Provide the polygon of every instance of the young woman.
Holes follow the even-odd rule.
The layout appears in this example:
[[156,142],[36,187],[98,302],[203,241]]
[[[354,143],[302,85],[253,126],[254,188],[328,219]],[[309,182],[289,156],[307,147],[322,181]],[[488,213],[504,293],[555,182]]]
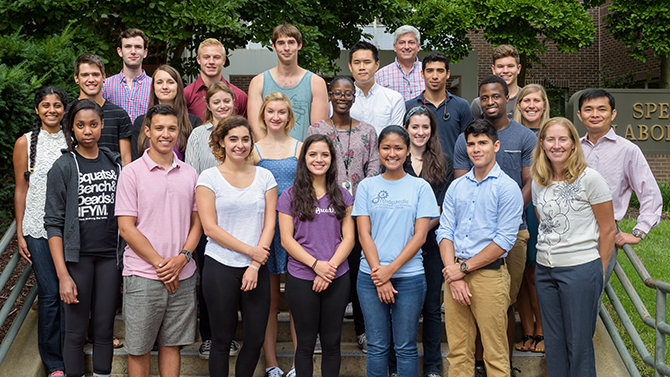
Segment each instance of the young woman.
[[212,342],[209,360],[209,373],[213,376],[228,376],[229,348],[234,335],[238,317],[237,310],[241,310],[243,320],[243,345],[239,353],[235,368],[235,376],[252,376],[256,367],[264,339],[270,303],[270,286],[268,269],[266,265],[275,227],[277,194],[275,179],[266,169],[248,164],[253,144],[253,140],[249,123],[242,117],[234,115],[225,119],[216,126],[210,137],[210,146],[220,165],[206,170],[199,177],[196,192],[196,200],[204,231],[208,238],[205,254],[207,268],[203,272],[202,282],[205,299],[208,303],[210,317],[217,319],[211,322]]
[[323,354],[321,369],[323,376],[339,376],[341,358],[340,351],[341,331],[345,308],[348,302],[350,287],[347,258],[354,244],[354,223],[351,217],[353,198],[349,192],[337,183],[336,150],[326,135],[313,135],[306,138],[299,160],[294,185],[285,190],[277,204],[282,243],[289,253],[288,272],[286,279],[286,300],[294,316],[297,336],[297,347],[295,359],[295,369],[298,376],[312,376],[314,347],[319,333]]
[[558,117],[548,120],[541,127],[531,166],[533,203],[540,221],[537,249],[536,287],[539,292],[538,299],[544,327],[548,376],[596,376],[594,350],[592,338],[595,330],[600,297],[604,281],[604,269],[611,257],[616,229],[613,213],[612,196],[606,180],[596,171],[587,166],[575,127],[568,119]]
[[[295,124],[295,117],[290,100],[284,93],[276,92],[266,96],[260,110],[259,117],[259,125],[266,136],[256,144],[253,154],[253,161],[256,165],[267,169],[271,171],[277,183],[277,191],[279,196],[292,184],[296,173],[297,157],[302,143],[288,135]],[[263,347],[266,361],[266,371],[270,377],[281,377],[283,373],[279,366],[276,356],[276,346],[278,322],[278,313],[280,293],[280,275],[287,272],[288,254],[281,242],[280,232],[277,224],[270,250],[270,256],[267,263],[270,276],[271,288],[271,294],[270,315],[267,322],[266,337]],[[291,330],[294,348],[297,344],[293,322],[291,317]],[[286,376],[292,377],[294,372],[293,368]]]
[[19,254],[32,265],[38,286],[39,299],[38,324],[38,349],[46,371],[51,376],[64,376],[64,367],[61,347],[65,321],[61,316],[62,308],[58,288],[58,280],[49,248],[46,230],[44,228],[44,210],[46,198],[46,188],[47,174],[53,164],[61,155],[61,149],[68,148],[62,129],[62,121],[68,101],[66,93],[62,89],[51,86],[41,88],[35,95],[34,100],[35,113],[32,130],[17,139],[13,153],[13,161],[15,176],[15,211]]
[[[152,77],[152,83],[148,108],[158,104],[169,104],[177,111],[180,130],[179,140],[175,145],[174,150],[180,160],[184,160],[184,155],[189,137],[193,129],[202,123],[199,117],[189,113],[184,96],[184,87],[183,82],[179,73],[175,68],[164,64],[157,68]],[[149,141],[144,132],[140,132],[145,126],[144,121],[145,117],[144,114],[136,118],[133,125],[133,132],[131,136],[131,149],[133,161],[139,157],[149,146]]]
[[[424,180],[407,174],[403,169],[409,150],[410,141],[407,131],[399,126],[388,126],[380,133],[378,151],[381,163],[387,169],[381,175],[363,180],[359,185],[352,215],[356,217],[359,236],[365,258],[361,263],[357,287],[365,320],[368,345],[367,360],[367,376],[386,376],[388,372],[388,353],[394,348],[397,358],[397,373],[401,376],[418,376],[417,334],[419,319],[426,291],[426,285],[420,249],[425,242],[431,219],[436,218],[439,214],[437,202],[429,184]],[[393,329],[393,339],[391,340],[391,320]]]
[[[436,122],[432,112],[422,106],[416,106],[408,110],[405,116],[404,126],[410,137],[410,157],[404,165],[405,170],[408,174],[425,179],[430,185],[437,202],[441,207],[448,187],[453,180],[453,167],[451,158],[443,153],[437,133]],[[439,219],[433,219],[430,223],[426,241],[421,247],[427,288],[425,301],[423,307],[423,321],[424,373],[427,377],[439,376],[442,361],[441,346],[441,289],[444,278],[442,272],[443,266],[436,238],[435,231],[439,226]]]
[[[315,134],[327,135],[335,147],[337,156],[334,160],[337,165],[337,183],[345,188],[355,197],[358,185],[364,178],[374,176],[379,173],[379,158],[376,147],[377,141],[376,131],[372,125],[353,119],[350,115],[350,110],[355,100],[355,88],[353,80],[346,76],[339,76],[331,80],[329,98],[334,113],[329,119],[323,120],[310,126],[307,132],[307,136]],[[350,297],[352,304],[354,327],[357,337],[359,347],[365,352],[367,351],[367,342],[365,332],[365,325],[356,290],[356,285],[361,256],[361,247],[357,236],[354,247],[348,258],[348,262],[350,270],[351,292]]]
[[83,350],[90,317],[95,331],[93,339],[93,366],[94,376],[110,375],[113,353],[113,328],[121,277],[118,265],[119,236],[117,222],[114,216],[114,200],[116,193],[116,185],[121,169],[121,158],[119,154],[97,145],[104,124],[102,108],[92,100],[84,99],[74,102],[69,110],[66,126],[64,130],[68,149],[54,164],[48,174],[44,223],[49,239],[49,245],[58,277],[60,296],[64,303],[66,328],[64,340],[63,353],[66,375],[75,377],[84,376],[84,354]]
[[[529,205],[526,209],[526,217],[530,236],[527,245],[527,256],[523,279],[517,299],[517,305],[524,334],[521,341],[515,345],[516,350],[523,351],[541,352],[545,351],[541,317],[538,304],[535,283],[536,256],[537,252],[536,246],[539,223],[533,207]],[[537,84],[528,84],[520,90],[514,113],[514,120],[529,128],[538,134],[541,125],[549,119],[550,109],[546,93],[543,87]]]
[[[215,126],[219,124],[221,120],[233,114],[234,106],[234,95],[230,86],[220,80],[211,84],[206,93],[206,123],[195,128],[189,137],[185,155],[185,162],[195,168],[199,176],[204,170],[219,165],[209,145],[210,136]],[[208,309],[202,293],[202,283],[198,288],[199,318],[199,331],[203,341],[199,348],[199,356],[205,359],[209,357],[212,336]],[[204,252],[207,239],[203,232],[201,239],[196,248],[196,258],[201,278],[203,273],[205,260]],[[234,339],[231,344],[230,355],[235,357],[238,353],[240,346]]]

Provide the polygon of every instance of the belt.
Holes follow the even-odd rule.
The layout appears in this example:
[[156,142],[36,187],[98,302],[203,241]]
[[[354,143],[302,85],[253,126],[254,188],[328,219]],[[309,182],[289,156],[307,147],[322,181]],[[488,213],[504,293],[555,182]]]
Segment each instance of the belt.
[[[505,259],[506,258],[500,258],[496,260],[485,266],[478,268],[480,269],[495,270],[499,269],[502,265],[506,264]],[[459,258],[455,258],[456,263],[460,263],[464,261],[467,261],[467,259]]]

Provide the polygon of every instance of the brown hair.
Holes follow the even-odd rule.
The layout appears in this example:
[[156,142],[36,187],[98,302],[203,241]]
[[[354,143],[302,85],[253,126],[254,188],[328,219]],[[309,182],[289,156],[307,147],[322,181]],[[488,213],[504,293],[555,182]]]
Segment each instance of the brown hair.
[[495,65],[496,60],[507,57],[514,57],[517,65],[520,64],[520,57],[517,49],[510,45],[500,45],[494,50],[493,57],[493,64]]
[[146,34],[141,30],[136,28],[132,28],[124,30],[120,33],[119,38],[119,47],[122,47],[122,40],[124,39],[136,37],[141,37],[144,43],[144,49],[148,49],[148,38]]
[[279,38],[279,37],[283,35],[294,38],[299,45],[302,44],[302,36],[299,30],[295,26],[286,23],[282,23],[274,28],[272,34],[271,38],[273,46]]
[[98,55],[90,53],[83,53],[76,58],[74,64],[74,72],[75,76],[78,76],[79,70],[80,65],[84,64],[95,65],[99,67],[101,72],[104,77],[105,75],[105,70],[104,63]]
[[209,107],[209,102],[212,96],[221,91],[228,93],[231,97],[233,101],[233,113],[236,113],[235,101],[235,97],[234,93],[232,89],[229,85],[222,81],[218,81],[211,84],[207,90],[205,98],[206,108],[206,119],[205,123],[213,123],[213,116],[212,112]]
[[[221,120],[215,127],[210,136],[209,146],[216,160],[220,162],[224,162],[226,157],[225,150],[220,144],[220,143],[231,130],[238,127],[243,127],[247,129],[249,133],[251,145],[252,147],[254,145],[253,134],[250,126],[248,122],[244,117],[237,115],[232,115]],[[245,159],[252,158],[251,147]]]

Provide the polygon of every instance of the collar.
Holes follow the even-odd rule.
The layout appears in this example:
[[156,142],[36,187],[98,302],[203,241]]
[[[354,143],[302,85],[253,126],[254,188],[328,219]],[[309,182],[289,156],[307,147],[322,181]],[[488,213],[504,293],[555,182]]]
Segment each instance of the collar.
[[207,130],[212,130],[214,127],[213,123],[210,122],[203,125]]
[[[143,80],[148,77],[146,74],[145,70],[142,70],[142,73],[134,78],[133,81],[134,82],[142,81]],[[126,77],[122,69],[119,74],[120,80],[122,82],[126,82]]]
[[[416,97],[415,98],[418,104],[424,105],[423,104],[425,100],[425,94],[426,90],[424,89],[421,93],[421,94]],[[454,99],[454,95],[449,92],[449,91],[445,89],[446,95],[446,102],[449,102],[453,97]],[[442,101],[436,108],[436,109],[440,107],[445,101]]]
[[[613,128],[610,126],[610,128],[608,132],[599,139],[597,143],[601,140],[608,140],[614,142],[616,141],[618,136],[615,132]],[[585,143],[589,145],[594,146],[594,145],[588,138],[588,132],[587,134],[583,136],[580,140],[580,142],[584,144]]]
[[[370,96],[378,89],[375,89],[381,86],[375,81],[375,82],[368,92],[368,96]],[[355,86],[356,94],[357,98],[359,95],[365,97],[362,89],[356,85]]]
[[[201,73],[198,77],[198,78],[194,83],[196,90],[199,90],[203,88],[207,88],[202,78],[202,74]],[[221,75],[220,80],[228,85],[232,87],[230,83]]]
[[497,162],[496,162],[494,166],[489,172],[485,178],[480,182],[479,182],[475,179],[474,172],[474,167],[468,171],[465,175],[469,180],[475,183],[482,183],[489,179],[498,178],[502,175],[502,171],[500,167]]
[[[405,74],[408,75],[410,75],[414,70],[418,68],[418,67],[421,63],[418,58],[419,57],[416,57],[412,68],[409,73]],[[394,63],[397,69],[404,75],[405,75],[404,71],[398,60],[397,56],[395,57]]]
[[[150,171],[154,169],[162,166],[157,163],[153,160],[151,158],[148,154],[149,149],[145,150],[141,158],[145,163]],[[178,168],[179,164],[177,163],[178,159],[176,155],[173,150],[173,160],[171,166],[171,168]]]

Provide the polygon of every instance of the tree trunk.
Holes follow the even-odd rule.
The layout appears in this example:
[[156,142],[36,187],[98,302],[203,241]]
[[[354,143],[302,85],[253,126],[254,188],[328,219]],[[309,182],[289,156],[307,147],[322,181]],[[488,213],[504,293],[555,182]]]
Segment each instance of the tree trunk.
[[660,88],[665,89],[670,89],[670,53],[665,56],[660,57],[660,71],[659,82]]

